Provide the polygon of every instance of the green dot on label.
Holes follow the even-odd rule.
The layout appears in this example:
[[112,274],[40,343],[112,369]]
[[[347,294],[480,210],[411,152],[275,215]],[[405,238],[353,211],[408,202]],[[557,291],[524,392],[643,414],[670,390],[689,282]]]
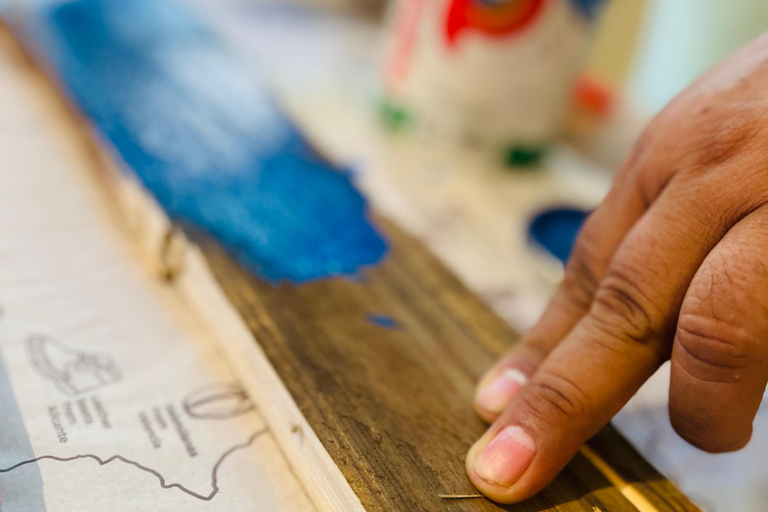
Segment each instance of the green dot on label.
[[505,164],[511,167],[529,167],[539,164],[546,152],[547,147],[539,146],[509,146],[505,152],[505,156],[504,160]]
[[411,113],[407,109],[388,100],[382,100],[380,108],[380,113],[385,125],[390,129],[398,131],[408,127],[412,119]]

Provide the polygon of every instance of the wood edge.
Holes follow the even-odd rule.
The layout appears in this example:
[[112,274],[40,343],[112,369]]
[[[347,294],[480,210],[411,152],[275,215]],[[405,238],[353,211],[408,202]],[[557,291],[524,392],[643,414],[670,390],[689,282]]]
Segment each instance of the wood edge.
[[209,268],[203,252],[188,240],[180,228],[174,225],[157,202],[137,181],[121,169],[125,164],[96,132],[63,92],[55,76],[19,42],[13,29],[0,20],[0,37],[9,37],[13,47],[29,66],[31,86],[37,92],[51,96],[62,108],[64,118],[71,122],[63,129],[75,133],[75,144],[85,143],[94,156],[91,173],[101,184],[100,189],[108,196],[110,208],[136,247],[141,264],[158,277],[166,279],[178,291],[181,298],[207,325],[229,363],[235,370],[249,394],[261,411],[279,446],[317,510],[323,512],[365,512],[363,505],[307,421],[244,321],[227,299]]
[[613,426],[609,425],[588,441],[587,445],[590,450],[605,462],[606,467],[604,473],[609,472],[613,474],[605,476],[610,479],[615,475],[630,488],[641,495],[658,510],[682,512],[701,512],[702,510],[696,503],[679,489],[677,485],[658,470],[638,452],[636,448]]
[[210,270],[205,256],[200,248],[189,244],[184,258],[184,271],[174,282],[184,298],[189,300],[192,307],[221,340],[220,346],[237,372],[247,390],[264,414],[268,423],[295,472],[308,490],[312,489],[312,494],[322,499],[313,501],[320,511],[365,511],[362,503],[305,418],[245,322],[229,301]]
[[652,504],[650,500],[644,495],[637,488],[627,481],[596,452],[592,448],[585,444],[580,448],[580,452],[599,472],[603,474],[610,483],[614,485],[625,498],[640,512],[658,512],[658,508]]

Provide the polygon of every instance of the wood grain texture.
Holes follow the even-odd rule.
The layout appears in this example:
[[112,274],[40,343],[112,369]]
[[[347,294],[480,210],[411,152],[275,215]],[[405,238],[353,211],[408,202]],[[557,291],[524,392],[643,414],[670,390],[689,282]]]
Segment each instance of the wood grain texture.
[[[605,476],[580,453],[544,492],[522,504],[503,507],[485,500],[441,501],[437,494],[471,494],[475,492],[464,472],[464,454],[485,428],[472,409],[474,382],[518,337],[507,324],[488,309],[415,240],[384,219],[379,219],[391,242],[392,252],[381,266],[367,270],[361,280],[333,279],[295,287],[287,283],[277,288],[254,278],[205,236],[191,234],[203,248],[214,275],[255,336],[308,421],[368,511],[423,510],[616,511],[637,510]],[[629,483],[641,482],[639,488],[658,511],[687,511],[698,510],[634,451],[610,426],[596,438],[593,448]],[[398,326],[392,330],[368,322],[369,313],[392,316]]]
[[[307,421],[368,511],[494,511],[626,512],[639,510],[585,457],[578,453],[556,480],[539,495],[519,505],[501,506],[484,499],[443,501],[438,494],[476,494],[464,472],[464,457],[469,447],[487,428],[473,412],[472,399],[476,380],[519,336],[466,288],[417,241],[383,218],[378,218],[393,246],[383,265],[367,270],[360,280],[332,279],[298,286],[265,284],[243,268],[213,240],[185,225],[185,232],[201,247],[217,281],[249,327]],[[660,512],[698,510],[674,486],[646,463],[610,425],[590,442],[592,449],[625,481],[632,485]],[[103,149],[75,108],[60,96],[81,142],[93,153],[94,167],[109,181]],[[396,320],[397,328],[384,328],[369,321],[368,314],[387,315]],[[33,72],[41,73],[30,58]]]

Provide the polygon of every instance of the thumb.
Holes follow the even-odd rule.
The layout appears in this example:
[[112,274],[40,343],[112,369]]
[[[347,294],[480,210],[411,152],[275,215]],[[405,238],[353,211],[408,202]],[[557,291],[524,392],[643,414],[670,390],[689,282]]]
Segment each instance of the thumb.
[[467,472],[473,484],[485,495],[497,502],[514,503],[529,498],[544,488],[572,458],[586,440],[592,437],[609,421],[665,359],[667,355],[654,343],[645,344],[631,343],[596,327],[589,316],[553,351],[500,417],[470,450],[467,457]]

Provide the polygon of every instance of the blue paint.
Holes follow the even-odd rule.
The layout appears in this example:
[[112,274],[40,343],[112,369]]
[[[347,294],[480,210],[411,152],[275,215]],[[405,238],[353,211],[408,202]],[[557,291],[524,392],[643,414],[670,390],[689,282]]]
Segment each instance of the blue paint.
[[367,314],[367,320],[371,323],[380,327],[391,329],[396,329],[401,328],[399,324],[395,319],[391,317],[386,315],[374,314]]
[[83,0],[39,7],[29,13],[27,27],[32,44],[53,67],[70,96],[174,220],[190,223],[214,235],[248,268],[272,284],[285,280],[301,282],[342,275],[353,275],[365,266],[378,263],[386,254],[386,244],[370,222],[367,204],[351,184],[349,176],[318,156],[296,127],[277,106],[259,78],[246,73],[221,42],[208,31],[187,11],[168,0]]
[[10,471],[6,470],[21,462],[35,458],[29,435],[19,407],[13,387],[0,350],[0,418],[2,418],[2,426],[0,432],[0,507],[3,512],[46,512],[43,480],[39,465],[36,462]]
[[571,253],[574,242],[589,213],[588,211],[566,207],[548,210],[534,217],[529,227],[529,236],[531,241],[563,263],[567,261]]
[[596,19],[602,7],[606,0],[571,0],[580,13],[589,19],[592,20]]

